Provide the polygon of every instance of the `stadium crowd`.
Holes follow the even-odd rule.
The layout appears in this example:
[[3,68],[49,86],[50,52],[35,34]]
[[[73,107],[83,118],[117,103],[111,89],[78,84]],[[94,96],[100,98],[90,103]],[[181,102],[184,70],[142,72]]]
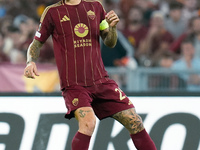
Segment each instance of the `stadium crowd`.
[[[109,51],[107,47],[102,44],[102,56],[105,66],[111,67],[118,66],[126,66],[134,69],[138,66],[149,67],[160,67],[178,69],[182,68],[185,69],[198,69],[197,65],[200,60],[200,13],[199,9],[200,3],[198,0],[100,0],[104,6],[106,11],[114,10],[118,14],[120,21],[117,27],[118,29],[118,42],[113,51]],[[38,28],[39,20],[46,6],[50,5],[59,1],[60,0],[0,0],[0,62],[9,62],[13,64],[17,64],[26,63],[26,52],[29,44],[31,43],[36,31]],[[43,47],[41,51],[39,62],[54,63],[53,44],[50,37]],[[194,81],[200,83],[200,77]]]
[[[120,23],[118,25],[119,37],[118,44],[115,51],[108,52],[106,46],[102,46],[102,54],[103,60],[106,66],[123,66],[128,64],[131,59],[136,61],[130,61],[136,65],[150,67],[154,66],[171,67],[175,61],[182,56],[181,44],[184,39],[190,40],[194,49],[194,55],[200,57],[200,21],[198,7],[199,5],[197,0],[159,0],[101,0],[107,12],[113,9],[117,13],[120,19]],[[40,17],[46,6],[56,2],[59,0],[21,0],[17,1],[13,0],[1,0],[0,11],[0,62],[8,61],[14,64],[19,63],[24,63],[26,60],[26,51],[38,27]],[[54,63],[53,49],[52,46],[52,41],[50,38],[41,50],[41,56],[39,62],[49,62]]]
[[[160,0],[162,1],[154,0],[101,0],[107,12],[114,9],[119,16],[120,22],[118,26],[119,34],[119,43],[116,47],[115,55],[104,53],[104,49],[108,49],[106,47],[102,47],[102,54],[106,66],[113,66],[126,65],[131,57],[136,60],[137,64],[140,66],[148,66],[146,67],[154,66],[171,67],[174,61],[181,57],[181,42],[186,38],[191,40],[195,50],[195,55],[200,57],[200,39],[198,35],[200,30],[198,25],[200,21],[198,7],[199,5],[197,0]],[[1,0],[0,11],[0,62],[9,61],[12,63],[22,63],[26,61],[26,51],[28,46],[32,40],[39,23],[39,19],[45,7],[53,3],[55,3],[59,0],[29,0],[31,1],[21,0],[17,1],[11,0]],[[40,62],[54,62],[53,56],[52,43],[50,38],[43,48],[41,52]],[[127,40],[128,44],[122,44]]]

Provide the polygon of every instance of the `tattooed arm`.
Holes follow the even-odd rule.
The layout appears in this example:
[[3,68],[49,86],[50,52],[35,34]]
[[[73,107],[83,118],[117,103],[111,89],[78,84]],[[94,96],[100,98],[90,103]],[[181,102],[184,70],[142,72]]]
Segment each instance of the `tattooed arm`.
[[107,23],[108,21],[109,26],[110,27],[106,29],[101,32],[101,36],[103,40],[105,45],[111,48],[115,47],[115,46],[117,42],[117,31],[116,26],[119,21],[119,19],[115,12],[113,11],[111,11],[107,13],[106,18]]
[[38,76],[40,75],[37,72],[37,68],[35,62],[38,58],[40,53],[40,49],[42,46],[44,44],[39,41],[34,39],[32,43],[30,45],[27,52],[27,65],[25,69],[24,70],[24,75],[25,77],[35,79],[35,75]]
[[41,48],[43,44],[39,41],[34,39],[32,43],[30,45],[28,49],[27,56],[27,64],[30,62],[34,62],[38,59],[40,52],[40,48]]

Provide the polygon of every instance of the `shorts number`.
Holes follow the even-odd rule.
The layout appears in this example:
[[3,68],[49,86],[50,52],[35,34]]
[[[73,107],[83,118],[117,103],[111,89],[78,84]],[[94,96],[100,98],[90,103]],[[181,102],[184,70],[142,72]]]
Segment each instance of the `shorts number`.
[[126,94],[125,96],[122,96],[122,92],[121,89],[117,88],[114,89],[116,90],[114,91],[119,92],[119,98],[121,101],[125,99],[126,98]]

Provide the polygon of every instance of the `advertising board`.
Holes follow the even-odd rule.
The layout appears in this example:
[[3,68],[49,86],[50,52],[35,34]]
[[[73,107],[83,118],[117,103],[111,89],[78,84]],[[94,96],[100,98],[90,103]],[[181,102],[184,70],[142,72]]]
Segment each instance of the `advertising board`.
[[[67,120],[63,117],[67,110],[64,105],[64,101],[62,97],[53,97],[49,96],[45,97],[34,97],[29,96],[25,97],[21,96],[13,97],[0,97],[0,150],[71,150],[71,141],[78,128],[76,119]],[[140,114],[143,119],[144,125],[147,131],[155,142],[158,150],[200,150],[200,97],[129,97],[135,106],[138,114]],[[108,118],[101,121],[97,120],[96,128],[91,141],[89,150],[135,150],[134,146],[131,140],[128,132],[122,125],[110,118]]]

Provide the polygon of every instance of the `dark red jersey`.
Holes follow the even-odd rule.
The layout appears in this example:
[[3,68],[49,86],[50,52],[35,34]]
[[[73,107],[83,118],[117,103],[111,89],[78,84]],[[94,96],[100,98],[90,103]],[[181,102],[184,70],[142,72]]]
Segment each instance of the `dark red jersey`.
[[54,53],[60,77],[61,84],[61,88],[73,85],[88,86],[104,82],[106,81],[108,76],[103,64],[101,56],[99,40],[100,33],[99,26],[103,19],[104,21],[106,12],[104,11],[103,7],[100,2],[96,1],[83,0],[77,5],[66,5],[64,0],[57,3],[46,8],[41,18],[41,23],[39,28],[35,35],[35,39],[41,42],[45,42],[50,35],[52,35],[54,46]]

